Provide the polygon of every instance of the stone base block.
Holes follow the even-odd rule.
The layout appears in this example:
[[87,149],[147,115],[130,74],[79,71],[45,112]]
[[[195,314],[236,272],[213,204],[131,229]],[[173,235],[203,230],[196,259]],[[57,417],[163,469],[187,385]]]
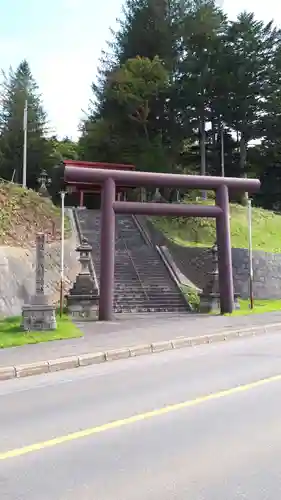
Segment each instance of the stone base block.
[[240,295],[236,293],[234,295],[234,309],[236,310],[240,310],[240,306],[239,301]]
[[22,323],[21,325],[24,331],[41,331],[56,330],[57,327],[55,310],[55,306],[51,305],[24,305],[22,309]]
[[38,294],[40,295],[33,295],[30,300],[30,305],[33,306],[48,306],[49,304],[49,298],[47,295],[43,294]]
[[211,312],[215,313],[219,313],[220,311],[220,300],[219,295],[202,295],[204,294],[200,295],[200,312],[203,313],[211,313]]
[[81,273],[79,273],[76,278],[76,280],[73,286],[69,292],[69,297],[89,297],[98,299],[98,291],[95,286],[95,283],[93,277],[90,273],[85,274]]
[[73,318],[78,319],[90,321],[96,321],[98,317],[98,297],[90,297],[68,296],[67,299],[67,311]]
[[[201,294],[203,295],[200,295],[200,312],[205,313],[219,313],[220,311],[220,299],[219,294],[205,295]],[[234,294],[234,310],[239,310],[240,308],[239,299],[239,295],[238,294]]]

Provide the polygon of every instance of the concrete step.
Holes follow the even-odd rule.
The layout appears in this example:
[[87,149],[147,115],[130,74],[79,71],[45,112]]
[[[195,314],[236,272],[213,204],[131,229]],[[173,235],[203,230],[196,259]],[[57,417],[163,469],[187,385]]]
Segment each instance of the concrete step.
[[114,295],[114,302],[120,304],[120,303],[127,304],[144,304],[147,306],[151,305],[156,306],[156,305],[167,306],[167,307],[177,305],[185,305],[186,303],[183,298],[179,298],[168,301],[163,300],[162,301],[160,296],[158,299],[154,298],[152,299],[144,295],[130,298],[126,297],[127,296]]
[[162,305],[158,306],[154,306],[150,304],[148,305],[150,306],[145,306],[144,304],[136,305],[125,304],[121,304],[119,305],[115,305],[113,310],[117,313],[124,313],[129,312],[127,313],[136,312],[167,312],[174,313],[176,312],[183,313],[187,311],[187,306],[186,304],[175,306],[176,305],[170,306]]

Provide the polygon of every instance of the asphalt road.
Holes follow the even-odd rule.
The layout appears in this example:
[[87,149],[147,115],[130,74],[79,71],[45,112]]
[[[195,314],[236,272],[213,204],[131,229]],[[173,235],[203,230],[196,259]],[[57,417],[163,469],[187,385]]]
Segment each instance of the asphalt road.
[[237,500],[278,500],[281,495],[281,397],[281,334],[277,333],[269,336],[186,349],[59,373],[0,383],[0,500]]

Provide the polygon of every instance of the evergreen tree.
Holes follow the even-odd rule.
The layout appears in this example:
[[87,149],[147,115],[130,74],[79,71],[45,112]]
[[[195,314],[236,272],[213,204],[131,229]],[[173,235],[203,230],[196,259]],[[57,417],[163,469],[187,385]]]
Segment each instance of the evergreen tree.
[[[275,64],[276,52],[280,47],[280,31],[274,28],[272,23],[266,24],[255,19],[253,14],[244,12],[238,16],[237,21],[229,23],[222,61],[221,75],[224,79],[223,114],[225,123],[237,134],[239,146],[240,162],[240,175],[247,174],[247,146],[250,141],[264,136],[267,119],[269,102],[274,94],[273,74],[278,70]],[[280,70],[276,76],[280,79]]]
[[[224,33],[226,28],[226,18],[213,0],[194,0],[189,3],[181,22],[182,28],[182,52],[179,63],[177,77],[180,97],[179,104],[183,118],[184,126],[187,134],[198,131],[200,154],[201,174],[206,175],[206,147],[208,140],[206,132],[206,123],[211,121],[213,136],[218,131],[219,121],[220,81],[218,69],[223,48]],[[216,141],[213,137],[213,146]]]
[[13,177],[15,182],[22,182],[23,149],[24,137],[23,122],[25,101],[27,100],[28,109],[27,132],[27,184],[31,187],[36,187],[38,177],[42,169],[50,167],[51,150],[51,146],[46,137],[47,125],[47,118],[42,106],[41,97],[38,91],[38,87],[31,73],[28,62],[24,59],[15,71],[11,68],[8,75],[3,74],[4,79],[1,90],[0,123],[0,148],[1,152],[0,175],[10,181]]
[[64,137],[61,141],[54,135],[49,141],[53,151],[52,156],[54,160],[54,166],[64,160],[78,160],[78,144],[67,137]]
[[[160,59],[170,78],[170,84],[173,80],[173,67],[177,58],[176,45],[177,41],[176,29],[171,16],[171,4],[179,4],[181,0],[171,0],[170,4],[165,0],[126,0],[123,12],[123,19],[119,24],[119,29],[114,35],[114,40],[110,45],[110,53],[102,59],[96,84],[92,85],[94,106],[90,110],[89,117],[83,125],[80,146],[84,158],[97,159],[111,158],[111,161],[117,161],[117,158],[125,160],[128,156],[127,152],[128,140],[132,130],[127,120],[123,121],[119,103],[115,100],[109,99],[107,90],[113,75],[127,60],[142,57],[153,61],[156,56]],[[172,108],[176,94],[171,84],[150,99],[150,115],[149,122],[151,143],[155,143],[159,149],[161,143],[171,161],[173,157],[172,151],[179,151],[176,142],[180,136],[181,127],[175,118]],[[138,151],[137,143],[143,140],[136,135],[132,141],[131,149]],[[93,143],[97,140],[102,142],[101,147],[93,147]],[[123,152],[118,152],[121,147]],[[175,138],[171,142],[171,136]]]
[[[83,157],[90,160],[119,161],[128,161],[138,164],[139,168],[165,170],[208,173],[215,176],[221,173],[221,130],[223,130],[225,157],[225,174],[235,176],[252,175],[261,177],[266,187],[267,204],[275,180],[279,182],[279,155],[281,136],[281,41],[280,30],[275,28],[272,23],[257,21],[252,13],[241,13],[235,21],[229,21],[214,0],[125,0],[122,19],[109,47],[109,54],[104,54],[96,84],[92,86],[94,101],[87,120],[83,124],[79,148]],[[149,114],[141,126],[129,116],[128,105],[132,106],[134,99],[128,99],[128,87],[120,100],[120,86],[114,96],[112,85],[117,75],[128,75],[128,61],[132,61],[136,70],[138,57],[147,59],[150,64],[158,57],[167,73],[167,84],[149,97]],[[150,141],[144,142],[144,124]],[[255,138],[261,143],[256,146],[251,145]],[[134,81],[140,78],[136,71]]]
[[152,60],[156,55],[162,60],[167,69],[172,68],[176,54],[175,49],[175,42],[176,38],[170,14],[170,10],[171,6],[167,0],[127,0],[123,9],[123,21],[120,21],[120,28],[115,34],[115,39],[111,46],[114,52],[117,64],[123,64],[128,60],[138,56],[148,58]]

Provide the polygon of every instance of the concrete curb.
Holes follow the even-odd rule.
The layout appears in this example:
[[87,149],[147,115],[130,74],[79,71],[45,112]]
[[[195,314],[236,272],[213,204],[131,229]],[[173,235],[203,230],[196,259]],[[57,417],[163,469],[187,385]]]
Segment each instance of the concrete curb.
[[21,365],[0,367],[0,381],[53,372],[87,366],[95,364],[100,364],[105,362],[131,358],[142,355],[151,354],[187,347],[191,347],[241,338],[255,336],[263,334],[272,333],[271,331],[277,328],[281,328],[281,322],[248,328],[244,328],[194,337],[180,337],[167,341],[156,342],[149,344],[136,345],[129,348],[121,348],[110,350],[103,352],[96,352],[60,358],[47,361],[42,361]]

